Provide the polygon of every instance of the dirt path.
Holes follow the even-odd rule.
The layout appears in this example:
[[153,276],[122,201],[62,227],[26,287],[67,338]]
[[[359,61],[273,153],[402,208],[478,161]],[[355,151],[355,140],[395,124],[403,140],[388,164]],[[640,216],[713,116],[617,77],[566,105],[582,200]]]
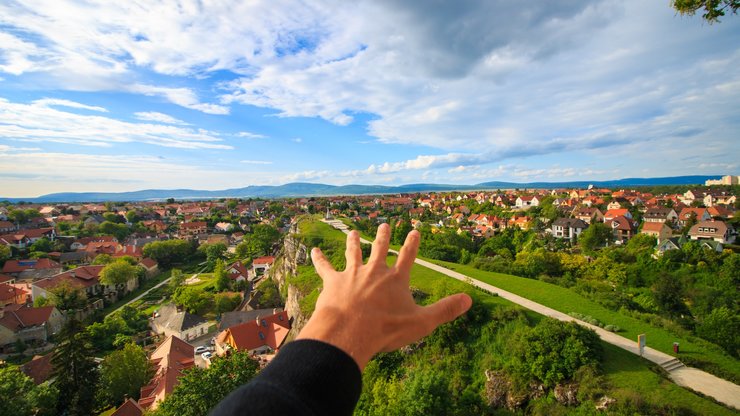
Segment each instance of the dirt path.
[[[662,366],[676,384],[699,392],[735,409],[740,409],[740,386],[733,383],[692,367],[687,367],[677,361],[675,357],[649,347],[644,348],[643,358]],[[501,297],[540,314],[563,321],[572,321],[594,330],[604,341],[637,355],[640,353],[636,340],[630,340],[621,336],[598,327],[576,319],[568,315],[515,294],[449,269],[421,259],[416,258],[415,263],[461,281],[498,294]],[[335,220],[326,222],[348,235],[349,229],[345,224]],[[361,239],[361,242],[371,244],[369,240]],[[399,254],[395,249],[388,252]]]

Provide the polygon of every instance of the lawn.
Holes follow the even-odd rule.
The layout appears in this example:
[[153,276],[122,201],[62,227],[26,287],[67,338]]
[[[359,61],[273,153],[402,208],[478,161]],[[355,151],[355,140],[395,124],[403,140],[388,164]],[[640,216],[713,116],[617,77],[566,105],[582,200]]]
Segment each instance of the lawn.
[[170,270],[167,270],[151,278],[144,280],[140,287],[120,299],[116,302],[108,306],[103,309],[103,314],[106,315],[110,313],[158,284],[170,277]]

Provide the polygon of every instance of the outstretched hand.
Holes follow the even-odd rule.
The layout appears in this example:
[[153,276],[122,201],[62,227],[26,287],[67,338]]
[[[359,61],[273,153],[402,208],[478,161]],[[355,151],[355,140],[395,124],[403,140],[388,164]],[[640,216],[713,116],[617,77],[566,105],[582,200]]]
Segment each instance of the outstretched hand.
[[420,235],[416,230],[409,233],[394,266],[389,267],[386,262],[390,238],[389,225],[380,224],[367,264],[363,264],[359,234],[355,230],[348,234],[346,250],[346,267],[344,271],[336,271],[318,248],[314,248],[311,252],[313,263],[324,284],[313,315],[297,338],[319,340],[336,346],[351,356],[362,370],[376,353],[392,351],[414,342],[429,334],[440,325],[453,320],[468,310],[473,302],[467,294],[457,294],[444,298],[429,306],[419,306],[414,302],[409,287],[410,272],[418,251]]

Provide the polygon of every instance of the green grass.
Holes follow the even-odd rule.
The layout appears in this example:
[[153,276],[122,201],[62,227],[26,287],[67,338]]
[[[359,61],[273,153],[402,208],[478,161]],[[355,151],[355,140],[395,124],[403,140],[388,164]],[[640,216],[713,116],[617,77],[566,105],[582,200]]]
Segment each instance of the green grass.
[[727,355],[718,347],[695,337],[686,338],[672,333],[666,329],[653,326],[638,319],[608,309],[566,288],[537,280],[480,270],[469,266],[435,260],[427,260],[524,297],[564,313],[575,312],[591,316],[607,325],[618,325],[621,329],[619,335],[636,341],[638,334],[646,333],[648,346],[673,356],[673,342],[679,342],[682,350],[677,358],[688,357],[715,364],[736,378],[740,378],[740,361]]
[[170,270],[167,270],[152,277],[145,280],[140,287],[120,299],[116,302],[106,307],[102,311],[105,316],[148,290],[170,277]]

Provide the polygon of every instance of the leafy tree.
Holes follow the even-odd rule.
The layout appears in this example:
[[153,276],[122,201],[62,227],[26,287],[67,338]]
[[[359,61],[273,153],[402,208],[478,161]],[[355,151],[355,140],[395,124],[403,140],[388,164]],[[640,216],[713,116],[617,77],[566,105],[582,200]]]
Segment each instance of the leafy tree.
[[280,233],[275,227],[265,224],[258,224],[253,227],[253,233],[245,235],[243,242],[236,247],[236,253],[238,258],[256,257],[268,254],[273,245],[280,239]]
[[593,331],[583,327],[573,322],[563,322],[552,319],[545,318],[532,328],[527,328],[519,332],[513,343],[513,352],[515,360],[513,365],[515,372],[527,379],[532,377],[537,379],[550,388],[563,381],[571,379],[582,366],[597,366],[601,359],[602,349],[598,335]]
[[112,256],[108,254],[102,253],[104,254],[99,254],[93,259],[92,264],[95,265],[106,265],[110,263],[114,260]]
[[103,218],[107,221],[113,223],[119,224],[123,224],[125,221],[125,217],[122,216],[118,214],[110,212],[107,212],[103,214]]
[[206,369],[195,367],[186,371],[184,376],[179,378],[179,383],[170,395],[162,402],[154,413],[155,416],[198,416],[207,414],[211,409],[236,388],[252,379],[256,374],[259,368],[258,363],[251,358],[248,352],[238,352],[227,356],[213,358],[210,366]]
[[30,208],[28,209],[13,209],[9,210],[7,216],[9,220],[15,223],[21,224],[25,224],[30,220],[34,218],[40,217],[40,213],[35,209]]
[[0,245],[0,264],[2,264],[6,261],[12,257],[12,249],[8,246],[4,245]]
[[205,244],[201,245],[198,249],[198,253],[205,256],[208,264],[209,269],[213,270],[216,264],[217,260],[221,259],[226,252],[227,248],[225,244],[221,243],[217,243],[213,244]]
[[131,210],[126,213],[125,217],[128,223],[134,223],[138,221],[138,215],[136,211],[132,210]]
[[59,391],[57,403],[57,411],[61,414],[67,414],[73,416],[93,415],[95,407],[95,398],[99,376],[97,364],[93,359],[92,345],[86,332],[79,332],[81,323],[72,316],[68,316],[68,320],[59,336],[59,341],[54,350],[52,359],[53,373],[55,384]]
[[613,241],[614,237],[613,230],[607,225],[602,223],[594,222],[579,235],[579,243],[583,250],[587,252],[592,252],[598,248],[603,246]]
[[56,306],[61,312],[73,311],[84,308],[87,303],[86,295],[85,292],[73,287],[67,282],[63,282],[63,283],[49,290],[49,299],[50,303]]
[[215,283],[215,287],[218,292],[228,289],[230,281],[225,269],[224,263],[222,259],[217,259],[215,263],[214,271]]
[[174,291],[182,285],[186,279],[184,274],[183,274],[182,270],[178,269],[172,269],[170,273],[170,278],[169,285],[171,290]]
[[212,298],[205,292],[199,289],[192,287],[180,287],[175,293],[172,298],[172,301],[177,305],[182,307],[191,313],[198,314],[202,312],[210,303]]
[[740,6],[740,0],[672,0],[671,4],[673,8],[683,15],[689,15],[693,16],[698,10],[703,9],[702,17],[708,22],[711,23],[719,22],[719,18],[725,16],[726,11],[735,14]]
[[146,244],[141,251],[145,257],[149,257],[155,260],[164,268],[176,263],[181,263],[187,260],[192,253],[193,246],[188,241],[175,239],[176,240],[157,241]]
[[47,383],[36,386],[31,378],[22,373],[18,367],[10,366],[0,367],[0,401],[0,415],[27,416],[50,416],[56,414],[56,398],[58,393],[55,387]]
[[237,295],[219,294],[215,296],[214,304],[215,310],[217,314],[221,314],[225,312],[233,311],[241,302],[241,296]]
[[40,239],[39,239],[30,246],[30,250],[34,252],[42,252],[47,253],[52,251],[52,246],[51,242],[48,238],[44,237]]
[[655,303],[662,311],[670,316],[676,316],[689,313],[688,309],[683,299],[684,295],[684,288],[679,278],[666,273],[662,273],[657,278],[653,286],[653,296]]
[[404,242],[408,233],[412,231],[413,228],[408,218],[403,218],[398,226],[394,228],[391,241],[393,244],[402,245]]
[[98,230],[101,233],[115,236],[119,241],[123,241],[130,235],[131,231],[125,224],[120,223],[116,223],[109,221],[104,221],[99,225]]
[[138,275],[138,268],[132,265],[128,262],[124,260],[118,260],[106,265],[100,272],[100,283],[113,286],[127,283],[130,280],[135,279]]
[[141,387],[151,379],[153,370],[146,353],[142,348],[132,343],[127,343],[122,350],[115,351],[106,357],[101,364],[100,385],[100,399],[109,406],[116,406],[121,404],[127,396],[138,400]]

